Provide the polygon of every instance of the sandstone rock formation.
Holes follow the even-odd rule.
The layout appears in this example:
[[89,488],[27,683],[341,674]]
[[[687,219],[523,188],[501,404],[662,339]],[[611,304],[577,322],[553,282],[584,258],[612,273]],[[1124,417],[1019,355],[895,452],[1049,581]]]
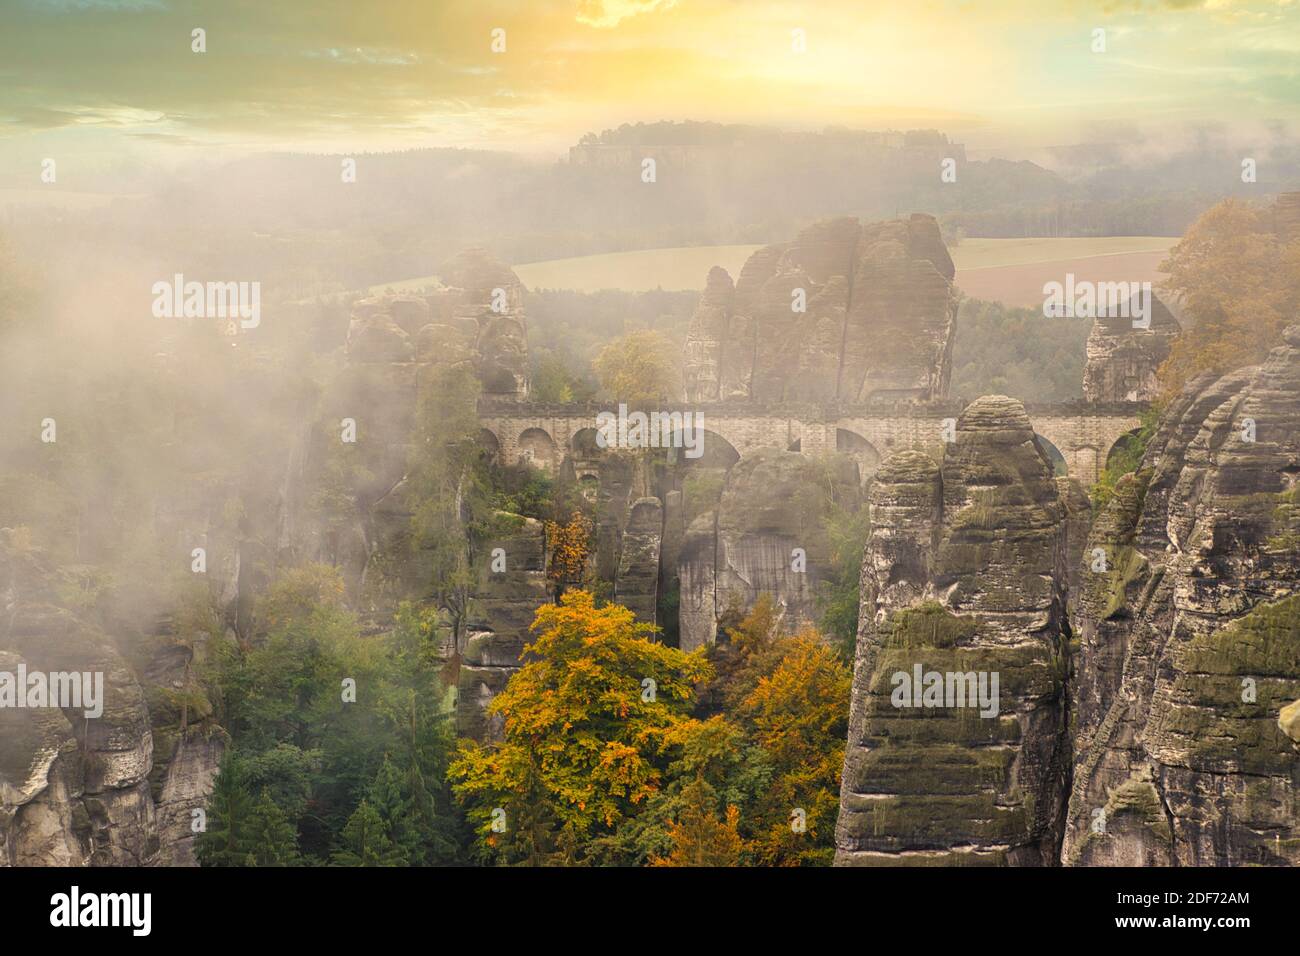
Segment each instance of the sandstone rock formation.
[[717,620],[730,607],[747,611],[761,593],[768,593],[781,606],[791,627],[817,620],[816,593],[829,568],[829,549],[822,520],[826,492],[856,511],[861,489],[852,463],[842,457],[822,462],[796,453],[763,448],[741,459],[729,472],[717,509],[697,517],[686,530],[678,569],[681,585],[680,647],[690,650],[717,639]]
[[1150,299],[1151,316],[1148,329],[1133,328],[1133,305],[1129,310],[1129,315],[1107,314],[1096,317],[1088,338],[1086,348],[1087,359],[1083,379],[1083,393],[1086,400],[1098,402],[1151,401],[1156,397],[1158,390],[1156,373],[1160,365],[1169,355],[1173,338],[1181,331],[1179,324],[1165,304],[1153,295]]
[[[941,465],[918,451],[899,452],[882,463],[871,492],[872,531],[864,556],[853,696],[836,840],[838,865],[1051,865],[1059,847],[1069,755],[1067,705],[1068,647],[1065,619],[1066,513],[1047,458],[1019,401],[988,395],[967,406],[958,421],[955,442],[946,445]],[[898,696],[904,674],[909,681],[919,672],[970,676],[957,696],[957,679],[945,679],[939,698]],[[981,679],[995,705],[986,709],[973,703]]]
[[656,619],[661,546],[664,526],[664,510],[658,497],[642,497],[632,505],[623,533],[619,569],[615,584],[615,601],[633,611],[639,621],[655,624]]
[[1262,366],[1193,381],[1166,413],[1138,472],[1126,478],[1093,528],[1088,547],[1105,554],[1104,572],[1085,571],[1079,614],[1078,752],[1062,859],[1067,865],[1293,865],[1300,862],[1300,813],[1295,802],[1300,760],[1286,715],[1300,695],[1300,397],[1300,327],[1293,326]]
[[[526,353],[523,336],[522,288],[511,271],[477,251],[458,256],[443,267],[445,274],[464,286],[439,286],[426,295],[382,294],[355,301],[346,339],[345,364],[325,396],[326,414],[305,455],[308,469],[356,502],[356,515],[331,514],[329,527],[315,528],[316,546],[306,552],[343,569],[351,603],[373,622],[387,621],[400,598],[421,595],[430,578],[419,555],[410,553],[409,536],[413,507],[406,477],[422,396],[439,387],[432,378],[437,370],[465,366],[484,376],[485,391],[498,382],[501,394],[520,397],[525,389]],[[340,443],[339,424],[348,418],[355,422],[353,442]],[[493,312],[493,292],[502,287],[505,312]],[[311,482],[301,467],[290,484]],[[514,369],[503,386],[502,361]],[[489,343],[515,343],[502,351]],[[293,543],[304,545],[312,532]]]
[[[475,613],[468,625],[469,634],[458,672],[456,724],[459,734],[481,740],[498,739],[503,729],[501,719],[487,714],[485,709],[519,667],[523,649],[529,638],[529,629],[537,608],[551,599],[546,574],[546,544],[544,526],[534,519],[502,514],[497,518],[515,525],[514,530],[501,535],[487,544],[472,607]],[[494,551],[504,560],[504,570],[493,569]]]
[[1076,616],[1076,604],[1085,565],[1085,550],[1092,522],[1092,502],[1079,480],[1059,475],[1056,480],[1066,520],[1066,579],[1064,583],[1068,594],[1069,619],[1073,621]]
[[[133,866],[193,863],[190,809],[204,801],[221,758],[225,734],[206,722],[185,729],[183,752],[167,744],[178,734],[160,707],[152,708],[143,683],[107,634],[50,602],[52,570],[39,555],[15,544],[13,532],[0,528],[0,663],[0,670],[15,676],[21,666],[28,672],[103,675],[102,713],[95,717],[87,707],[0,708],[0,865]],[[159,793],[151,786],[155,777],[166,781]]]
[[721,268],[711,269],[684,348],[684,374],[688,402],[740,399],[763,401],[797,400],[858,402],[878,397],[929,400],[947,395],[956,304],[951,287],[955,270],[933,217],[916,214],[907,219],[863,224],[852,218],[825,220],[805,229],[793,241],[765,247],[751,255],[736,282]]

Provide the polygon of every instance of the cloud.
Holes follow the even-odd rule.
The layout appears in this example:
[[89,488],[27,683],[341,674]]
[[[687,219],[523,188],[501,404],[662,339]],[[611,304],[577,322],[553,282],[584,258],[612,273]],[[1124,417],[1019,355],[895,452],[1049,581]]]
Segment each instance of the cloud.
[[[788,0],[528,0],[445,0],[441,3],[231,0],[203,7],[209,52],[191,53],[192,0],[8,0],[0,42],[0,137],[70,126],[186,136],[229,144],[306,148],[338,140],[382,149],[424,144],[561,150],[587,132],[636,120],[691,119],[795,125],[877,126],[900,114],[1004,122],[1009,115],[1077,114],[1091,118],[1173,115],[1300,119],[1295,59],[1300,7],[1259,0],[1200,0],[1200,9],[1170,10],[1164,0],[927,0],[890,6],[825,0],[807,15],[809,55],[792,55],[789,32],[803,12]],[[1105,24],[1112,49],[1104,58],[1089,52],[1090,28]],[[493,53],[489,35],[497,25],[509,29],[509,52]]]
[[67,13],[92,12],[132,12],[161,11],[167,9],[162,0],[27,0],[27,5],[37,11],[62,14]]
[[613,28],[626,19],[645,13],[670,9],[677,5],[678,0],[579,0],[579,8],[576,17],[578,22],[598,28]]

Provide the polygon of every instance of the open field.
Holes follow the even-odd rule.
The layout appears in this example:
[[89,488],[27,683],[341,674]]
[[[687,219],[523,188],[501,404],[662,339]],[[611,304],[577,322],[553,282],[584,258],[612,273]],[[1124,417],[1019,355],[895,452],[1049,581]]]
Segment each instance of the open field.
[[[735,277],[747,258],[762,246],[756,245],[713,246],[666,248],[568,258],[515,265],[514,270],[529,289],[566,289],[589,292],[604,289],[639,291],[656,289],[679,290],[703,288],[708,271],[713,265],[720,265]],[[416,289],[433,281],[434,277],[427,276],[373,287],[371,291]]]
[[1178,237],[1090,237],[997,239],[975,238],[964,240],[950,251],[959,272],[989,268],[994,268],[1104,256],[1164,252],[1178,241]]
[[1175,237],[1106,237],[1102,238],[1028,239],[968,239],[952,251],[957,270],[955,285],[968,296],[1015,306],[1040,307],[1043,301],[1043,285],[1050,281],[1064,282],[1067,273],[1073,273],[1077,281],[1109,282],[1118,281],[1159,283],[1164,276],[1157,271],[1169,248],[1179,240]]
[[[1159,281],[1156,268],[1177,237],[1087,237],[1067,238],[967,239],[951,250],[957,269],[956,284],[969,296],[1031,306],[1042,302],[1042,284],[1052,280],[1063,281],[1066,272],[1073,272],[1077,278],[1098,281]],[[724,246],[668,248],[596,255],[515,265],[514,269],[525,285],[532,289],[571,289],[581,291],[608,289],[639,291],[658,288],[673,290],[702,288],[710,266],[719,265],[735,277],[758,245],[728,245]],[[420,277],[373,288],[414,289],[432,282],[432,277]]]
[[1050,281],[1064,282],[1067,273],[1073,273],[1076,281],[1109,282],[1119,281],[1138,282],[1151,282],[1154,289],[1166,277],[1157,268],[1166,256],[1165,252],[1132,252],[975,269],[958,270],[955,284],[969,297],[998,302],[1011,306],[1040,307],[1044,300],[1043,285]]
[[636,291],[659,288],[674,290],[703,288],[709,269],[717,264],[736,278],[747,258],[761,245],[728,245],[726,246],[668,248],[580,257],[519,265],[514,268],[525,285],[532,289],[557,288],[594,291],[603,287]]

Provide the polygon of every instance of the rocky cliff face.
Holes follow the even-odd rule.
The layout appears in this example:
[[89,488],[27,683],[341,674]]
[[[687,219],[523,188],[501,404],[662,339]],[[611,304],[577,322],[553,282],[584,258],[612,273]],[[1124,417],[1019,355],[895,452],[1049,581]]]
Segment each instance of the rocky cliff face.
[[[339,365],[319,396],[274,386],[275,377],[251,368],[216,410],[182,405],[171,424],[177,440],[159,453],[181,478],[147,507],[148,521],[133,529],[156,546],[164,568],[186,567],[193,547],[206,550],[207,572],[191,581],[220,617],[211,634],[195,635],[180,623],[170,577],[81,608],[67,599],[82,588],[92,568],[68,568],[23,540],[23,529],[0,529],[0,670],[103,672],[106,709],[97,719],[73,710],[0,708],[0,863],[27,865],[193,865],[194,811],[204,807],[227,740],[194,673],[208,641],[250,634],[253,593],[282,565],[321,559],[342,569],[350,603],[375,629],[388,622],[399,599],[426,594],[432,573],[409,541],[413,505],[406,480],[418,407],[431,371],[461,364],[476,370],[493,394],[521,397],[527,392],[524,292],[512,271],[473,251],[443,266],[444,283],[421,295],[384,295],[359,299],[352,308]],[[472,702],[517,664],[525,627],[545,594],[540,526],[506,546],[517,553],[523,582],[486,581],[478,597],[484,612],[462,648],[446,647],[466,687],[463,716],[470,733],[489,734]],[[179,436],[220,435],[228,422],[282,436],[284,453],[224,461],[221,441],[195,442]],[[108,560],[124,543],[89,535],[77,539],[81,561]],[[340,331],[320,329],[322,342],[341,341]],[[232,455],[257,443],[231,440]]]
[[1181,330],[1177,321],[1163,302],[1153,295],[1150,300],[1151,315],[1148,329],[1134,329],[1133,322],[1134,309],[1130,308],[1128,316],[1107,314],[1096,318],[1088,338],[1086,348],[1087,359],[1083,379],[1083,393],[1086,400],[1099,402],[1154,401],[1158,391],[1156,375],[1160,365],[1169,355],[1172,340]]
[[[466,365],[478,375],[485,395],[522,398],[527,394],[527,351],[523,288],[514,272],[479,250],[470,250],[451,259],[440,268],[444,281],[424,294],[382,294],[358,300],[352,306],[342,370],[324,395],[325,419],[306,453],[308,468],[355,502],[355,514],[345,516],[337,505],[326,517],[326,523],[297,536],[301,552],[343,568],[351,603],[374,622],[386,622],[401,597],[422,596],[430,581],[428,566],[408,546],[413,506],[406,477],[422,396],[438,385],[430,380],[434,370]],[[344,420],[356,423],[351,442],[340,441]]]
[[763,448],[741,459],[727,475],[717,508],[697,517],[687,529],[680,553],[678,568],[681,585],[680,644],[683,649],[693,649],[716,640],[718,619],[730,608],[747,611],[761,593],[771,594],[794,627],[817,620],[816,596],[819,583],[826,578],[831,559],[822,520],[826,492],[855,511],[859,503],[859,484],[854,464],[843,458],[822,462],[791,452]]
[[853,696],[836,840],[838,865],[1048,865],[1055,861],[1060,839],[1069,759],[1065,569],[1069,512],[1021,403],[1004,397],[987,395],[965,408],[940,464],[916,450],[896,454],[882,463],[871,492],[872,531],[864,556]]
[[1062,860],[1069,865],[1156,864],[1200,865],[1295,864],[1300,861],[1296,791],[1300,775],[1299,731],[1283,716],[1300,695],[1300,456],[1300,327],[1291,327],[1263,366],[1193,383],[1166,413],[1139,472],[1125,479],[1092,530],[1088,551],[1105,559],[1085,575],[1079,611],[1078,751]]
[[661,549],[664,527],[664,508],[657,497],[643,497],[633,503],[623,532],[619,568],[615,584],[615,601],[632,610],[640,621],[654,623],[656,619]]
[[[102,675],[102,712],[96,716],[90,707],[58,707],[53,699],[38,708],[0,707],[0,865],[135,866],[193,863],[191,809],[203,805],[224,749],[224,733],[196,712],[194,724],[181,727],[164,699],[149,699],[159,688],[141,678],[109,635],[53,603],[54,570],[7,530],[0,530],[0,673],[60,673]],[[155,656],[147,671],[168,671],[167,665]]]
[[725,270],[713,268],[691,325],[685,347],[684,372],[688,400],[822,400],[863,401],[874,397],[932,399],[947,394],[955,304],[952,291],[954,268],[932,216],[913,215],[909,219],[863,224],[852,218],[825,220],[806,229],[790,242],[764,247],[749,258],[735,284]]
[[546,538],[543,524],[535,519],[501,514],[499,520],[516,525],[487,544],[472,608],[474,615],[468,626],[469,633],[457,674],[456,723],[459,734],[481,740],[498,739],[504,729],[500,718],[486,714],[486,708],[520,666],[522,654],[536,609],[551,599],[546,576]]

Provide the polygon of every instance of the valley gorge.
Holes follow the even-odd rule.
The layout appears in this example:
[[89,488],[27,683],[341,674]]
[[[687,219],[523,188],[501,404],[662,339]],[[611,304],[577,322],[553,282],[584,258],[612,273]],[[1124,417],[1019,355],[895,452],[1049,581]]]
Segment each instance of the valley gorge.
[[[555,560],[570,514],[592,523],[580,579],[682,652],[716,650],[745,617],[765,605],[789,634],[823,626],[827,592],[849,580],[858,609],[848,648],[853,677],[832,854],[836,866],[1276,866],[1300,863],[1300,324],[1290,325],[1262,364],[1193,378],[1148,420],[1179,323],[1159,299],[1149,330],[1099,315],[1088,338],[1081,402],[1034,405],[1005,395],[950,395],[960,296],[937,220],[921,213],[885,222],[827,219],[752,254],[738,275],[710,269],[681,346],[681,390],[670,410],[700,412],[703,455],[691,459],[669,440],[661,447],[602,447],[593,414],[618,402],[542,403],[533,393],[528,291],[512,269],[474,248],[440,265],[436,284],[285,305],[294,330],[311,343],[311,380],[289,379],[249,358],[239,369],[239,396],[170,409],[146,440],[162,442],[157,466],[178,479],[121,522],[166,544],[146,560],[90,513],[54,547],[35,542],[22,526],[0,528],[0,669],[95,670],[105,674],[104,716],[91,720],[76,709],[0,710],[0,865],[195,866],[195,828],[237,729],[209,670],[226,655],[259,645],[277,622],[265,599],[285,571],[308,564],[331,569],[339,584],[326,603],[354,619],[361,642],[382,639],[416,613],[423,658],[440,676],[426,700],[464,740],[490,746],[504,739],[506,718],[490,706],[528,662],[534,616],[565,586]],[[897,694],[897,674],[953,674],[971,697],[920,702]],[[178,439],[196,429],[257,433],[227,455],[187,456]],[[1139,464],[1093,505],[1095,483],[1150,421]],[[981,674],[998,691],[993,715],[971,706]],[[480,467],[503,482],[491,495],[475,485]],[[1280,230],[1294,219],[1295,195],[1279,204]],[[113,567],[113,595],[91,566]],[[848,558],[839,531],[859,529]],[[540,484],[555,508],[542,514]]]

